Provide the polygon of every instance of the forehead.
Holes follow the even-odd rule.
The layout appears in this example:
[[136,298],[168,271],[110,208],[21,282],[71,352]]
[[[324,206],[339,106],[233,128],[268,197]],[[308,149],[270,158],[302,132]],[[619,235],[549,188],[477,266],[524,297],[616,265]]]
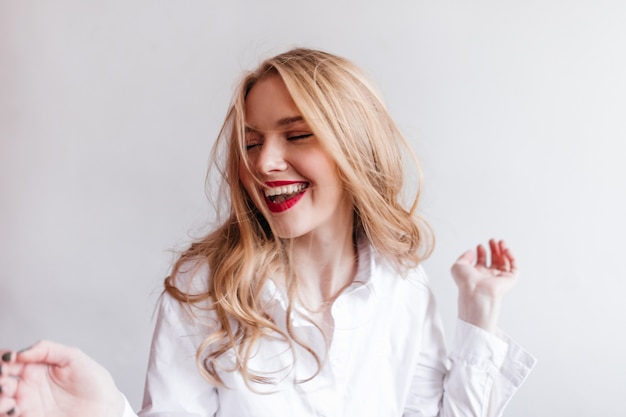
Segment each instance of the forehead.
[[287,125],[303,121],[302,115],[288,91],[281,77],[277,75],[272,75],[262,79],[255,83],[248,93],[245,103],[245,120],[246,126],[252,129],[262,131],[269,131],[283,128]]

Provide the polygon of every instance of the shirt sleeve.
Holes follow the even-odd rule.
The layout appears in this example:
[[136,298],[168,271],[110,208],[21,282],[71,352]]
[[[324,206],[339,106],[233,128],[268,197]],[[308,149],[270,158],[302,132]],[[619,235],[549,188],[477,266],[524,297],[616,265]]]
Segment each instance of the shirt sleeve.
[[[214,416],[219,406],[217,391],[209,382],[202,377],[196,365],[196,348],[205,336],[207,330],[198,325],[200,321],[181,307],[180,303],[165,293],[161,298],[149,359],[142,410],[138,413],[138,417],[207,417]],[[131,413],[123,416],[132,417]]]
[[471,417],[499,417],[514,394],[526,378],[536,362],[534,358],[501,332],[495,335],[461,320],[457,320],[454,347],[447,357],[440,320],[436,317],[425,322],[424,348],[420,354],[420,358],[412,380],[411,388],[404,414],[405,417]]
[[403,417],[500,417],[512,397],[525,380],[536,363],[536,359],[517,344],[500,330],[494,334],[461,320],[457,320],[452,350],[448,353],[446,346],[442,322],[424,270],[420,267],[413,278],[414,282],[420,283],[426,291],[422,293],[426,296],[420,316],[421,325],[419,330],[421,341],[404,410]]
[[444,391],[450,399],[444,397],[444,416],[462,415],[496,417],[501,416],[505,407],[526,378],[536,363],[536,359],[524,350],[500,330],[496,335],[458,319],[454,347],[450,355],[451,366],[444,383]]
[[133,410],[126,397],[124,396],[123,395],[125,404],[124,411],[122,417],[137,417],[136,413]]

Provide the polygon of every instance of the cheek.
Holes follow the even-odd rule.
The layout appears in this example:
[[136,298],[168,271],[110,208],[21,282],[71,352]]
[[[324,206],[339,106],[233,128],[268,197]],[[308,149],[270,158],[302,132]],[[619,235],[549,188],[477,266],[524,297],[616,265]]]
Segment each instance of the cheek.
[[341,183],[338,173],[338,168],[334,160],[325,153],[323,152],[319,152],[309,156],[309,160],[308,169],[310,173],[319,175],[323,172],[323,181],[328,185],[332,184],[336,185]]
[[326,154],[324,153],[319,153],[313,158],[309,167],[317,173],[323,173],[323,176],[318,178],[322,181],[317,185],[322,185],[326,191],[325,196],[334,204],[352,204],[345,186],[339,175],[339,169],[335,161]]

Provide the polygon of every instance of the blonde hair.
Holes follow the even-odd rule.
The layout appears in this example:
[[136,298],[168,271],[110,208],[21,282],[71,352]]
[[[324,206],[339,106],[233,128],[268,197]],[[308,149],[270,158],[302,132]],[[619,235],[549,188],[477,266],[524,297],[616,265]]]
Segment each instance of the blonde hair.
[[[340,178],[354,204],[354,235],[362,235],[376,251],[401,272],[417,265],[431,253],[433,240],[429,227],[416,212],[420,189],[407,209],[401,202],[404,174],[403,154],[411,155],[419,173],[417,161],[408,143],[394,123],[381,99],[362,72],[350,61],[322,51],[298,48],[267,59],[257,69],[246,74],[238,86],[212,154],[224,187],[223,222],[204,238],[194,243],[178,259],[165,283],[165,291],[190,308],[208,304],[216,317],[217,325],[198,348],[197,357],[200,371],[211,383],[219,385],[223,383],[217,372],[218,358],[231,349],[236,356],[235,370],[240,371],[247,382],[268,383],[270,379],[249,371],[248,361],[256,343],[265,336],[280,335],[293,347],[293,342],[306,349],[321,367],[322,359],[295,336],[290,326],[291,302],[288,308],[285,331],[265,312],[261,292],[268,279],[279,272],[293,278],[296,274],[291,265],[289,242],[275,236],[267,215],[257,208],[241,183],[239,172],[241,164],[248,169],[245,151],[245,102],[247,94],[258,81],[270,76],[280,76],[304,119],[327,151],[335,158]],[[209,264],[208,290],[197,292],[181,287],[176,278],[185,265]],[[289,299],[293,300],[296,279],[287,281]]]

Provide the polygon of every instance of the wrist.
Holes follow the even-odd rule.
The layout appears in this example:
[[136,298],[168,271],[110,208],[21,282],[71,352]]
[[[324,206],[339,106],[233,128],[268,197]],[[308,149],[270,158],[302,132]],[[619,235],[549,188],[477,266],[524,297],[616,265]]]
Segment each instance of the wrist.
[[483,295],[466,296],[460,295],[458,301],[458,318],[491,333],[496,333],[501,306],[501,300],[497,298],[487,297]]

